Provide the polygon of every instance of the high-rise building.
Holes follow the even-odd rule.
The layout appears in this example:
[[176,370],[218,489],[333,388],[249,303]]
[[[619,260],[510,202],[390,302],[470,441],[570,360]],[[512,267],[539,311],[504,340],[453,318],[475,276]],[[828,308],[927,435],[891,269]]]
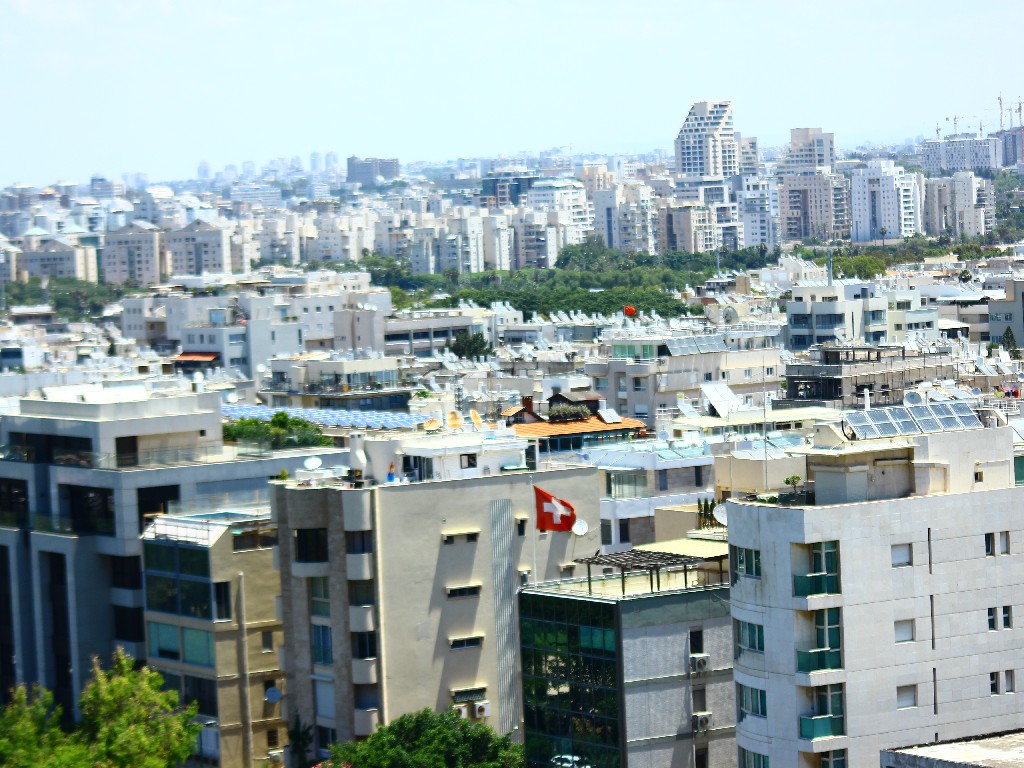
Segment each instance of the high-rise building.
[[827,172],[833,172],[836,160],[835,153],[834,133],[824,133],[820,128],[797,128],[791,130],[790,144],[784,156],[777,167],[777,172],[781,175],[792,173],[814,173],[821,169]]
[[774,179],[741,173],[732,178],[732,198],[736,205],[739,218],[743,226],[744,241],[746,246],[764,245],[772,249],[779,241],[779,197],[777,184]]
[[491,171],[480,181],[482,185],[480,203],[481,207],[492,208],[517,207],[525,203],[527,194],[532,185],[540,179],[537,171],[522,170],[511,170]]
[[930,178],[925,181],[924,212],[923,216],[925,231],[931,235],[948,235],[960,237],[978,237],[991,231],[994,224],[994,190],[991,182],[968,171],[953,173],[951,178]]
[[231,231],[226,221],[224,225],[212,224],[199,218],[180,229],[167,233],[167,240],[172,274],[180,275],[225,274],[231,273]]
[[[600,547],[596,468],[578,465],[534,469],[533,449],[504,427],[488,433],[460,433],[379,439],[353,435],[350,443],[352,472],[345,478],[302,473],[293,481],[273,484],[273,515],[279,527],[282,608],[285,630],[285,664],[290,715],[315,728],[315,748],[324,755],[330,743],[368,736],[380,725],[425,707],[441,711],[459,705],[469,716],[506,734],[522,726],[514,590],[523,583],[549,580],[571,573],[575,552],[596,552]],[[534,485],[574,506],[576,519],[586,521],[588,530],[538,532]]]
[[163,245],[163,233],[159,228],[142,219],[138,219],[129,224],[106,235],[101,260],[104,282],[111,284],[120,284],[132,280],[140,286],[148,286],[158,284],[170,271],[167,258]]
[[1024,164],[1024,126],[1017,126],[990,134],[990,138],[996,138],[1001,144],[1002,160],[1004,167],[1015,168],[1019,165]]
[[865,242],[890,237],[899,239],[923,232],[923,208],[922,203],[923,175],[908,172],[890,160],[870,160],[867,168],[856,168],[853,173],[851,198],[852,204],[851,235],[854,242]]
[[735,134],[738,147],[739,157],[739,173],[747,175],[756,175],[759,173],[760,161],[760,156],[757,137],[748,136],[741,136],[738,132]]
[[204,160],[198,164],[197,173],[197,178],[202,181],[206,181],[210,179],[210,166],[208,162]]
[[919,404],[845,413],[841,420],[816,425],[812,444],[789,453],[807,458],[802,489],[788,506],[730,500],[727,506],[732,587],[730,598],[738,651],[734,664],[738,718],[736,737],[740,765],[867,768],[879,765],[879,750],[1018,730],[1024,706],[1016,681],[1020,669],[1019,562],[1024,533],[1019,514],[1024,495],[1014,464],[1014,431],[989,410],[980,415],[995,426],[984,427],[975,412],[981,402],[931,403],[918,391]]
[[983,137],[972,134],[961,134],[925,141],[923,145],[923,166],[926,172],[933,174],[961,171],[984,171],[989,172],[1001,170],[1004,163],[1004,139],[995,137]]
[[730,177],[739,172],[739,150],[733,127],[732,102],[728,101],[713,102],[698,102],[692,106],[675,141],[677,173],[704,176]]
[[400,165],[398,160],[394,158],[387,159],[377,158],[371,158],[361,159],[355,156],[350,156],[347,161],[347,183],[358,183],[368,186],[375,186],[378,182],[378,178],[382,178],[387,181],[397,178],[400,174]]
[[322,170],[321,154],[317,152],[311,152],[309,159],[309,169],[311,174],[319,174]]
[[782,177],[779,190],[780,221],[781,235],[784,239],[801,240],[814,237],[824,241],[847,238],[850,234],[850,183],[843,175],[820,171],[787,174]]
[[591,196],[594,204],[595,231],[599,234],[608,246],[625,252],[646,253],[656,253],[658,245],[657,238],[657,217],[652,190],[644,184],[635,182],[617,183],[608,189],[595,191]]

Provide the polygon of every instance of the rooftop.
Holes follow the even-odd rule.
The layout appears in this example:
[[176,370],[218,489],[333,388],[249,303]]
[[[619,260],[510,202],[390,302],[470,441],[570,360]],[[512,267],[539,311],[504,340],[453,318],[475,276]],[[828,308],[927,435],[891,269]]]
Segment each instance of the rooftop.
[[910,755],[944,761],[943,765],[953,766],[960,765],[981,768],[1016,768],[1024,763],[1024,731],[1015,732],[968,741],[939,743],[930,745],[893,750],[891,752],[898,755]]

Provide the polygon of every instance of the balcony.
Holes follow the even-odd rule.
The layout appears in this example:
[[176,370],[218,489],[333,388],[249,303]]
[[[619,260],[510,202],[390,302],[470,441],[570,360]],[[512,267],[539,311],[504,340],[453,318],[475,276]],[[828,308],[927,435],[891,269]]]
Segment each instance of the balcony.
[[369,658],[365,659],[352,659],[352,683],[357,685],[370,684],[376,684],[378,681],[378,664],[376,658]]
[[374,578],[373,556],[370,552],[362,554],[346,554],[346,577],[350,580],[369,580]]
[[821,595],[841,594],[838,574],[818,573],[794,576],[794,597],[807,597]]
[[840,649],[812,649],[808,650],[797,650],[797,672],[808,673],[830,670],[837,670],[842,668],[842,655]]
[[137,469],[180,466],[194,464],[222,463],[244,458],[269,457],[273,452],[266,446],[255,443],[226,443],[222,445],[195,446],[123,453],[101,453],[64,449],[53,449],[52,463],[56,465],[108,470]]
[[804,715],[799,718],[799,731],[801,739],[812,739],[833,737],[845,735],[845,723],[842,715]]
[[375,708],[365,709],[356,708],[353,713],[354,736],[368,736],[374,733],[380,721],[379,710]]
[[76,520],[69,516],[59,515],[32,514],[32,530],[41,532],[76,535],[81,534],[93,534],[111,536],[115,533],[114,519],[107,517],[96,516],[86,520]]
[[375,625],[374,608],[372,605],[349,605],[349,629],[353,632],[370,632],[376,629]]

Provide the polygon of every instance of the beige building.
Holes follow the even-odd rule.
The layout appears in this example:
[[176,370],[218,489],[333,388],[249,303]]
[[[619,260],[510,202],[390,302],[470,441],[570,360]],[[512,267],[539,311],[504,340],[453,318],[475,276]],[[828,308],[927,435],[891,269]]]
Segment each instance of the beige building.
[[[351,474],[341,478],[324,471],[300,472],[296,481],[273,484],[273,516],[279,527],[279,560],[285,637],[289,717],[315,727],[317,754],[324,755],[330,743],[366,737],[380,724],[425,707],[441,711],[457,705],[463,713],[506,734],[521,726],[514,590],[520,585],[570,575],[574,558],[600,550],[597,470],[591,466],[528,467],[528,445],[504,428],[484,432],[462,432],[381,439],[351,438]],[[533,484],[573,505],[577,519],[588,523],[587,533],[536,532]]]
[[211,273],[220,274],[232,272],[231,232],[228,227],[215,225],[201,219],[196,219],[181,229],[172,231],[167,236],[168,249],[170,254],[171,270],[173,275],[195,275]]
[[142,287],[159,283],[170,270],[168,259],[163,247],[163,235],[160,229],[143,220],[138,220],[107,234],[101,259],[104,283],[119,284],[129,281],[133,281]]
[[819,170],[810,172],[786,174],[782,177],[779,194],[781,234],[784,239],[799,240],[812,237],[827,240],[848,238],[850,233],[850,185],[848,180],[840,175]]
[[200,721],[206,726],[200,735],[197,753],[190,762],[236,768],[280,762],[288,729],[282,715],[283,674],[279,663],[284,628],[275,608],[280,582],[273,568],[273,547],[277,540],[268,505],[260,507],[221,507],[197,513],[157,515],[143,534],[144,567],[147,601],[145,616],[149,665],[164,675],[167,687],[181,691],[183,702],[198,701]]
[[20,279],[43,276],[72,278],[96,283],[97,277],[97,260],[95,247],[79,245],[62,238],[45,239],[34,248],[27,248],[17,255],[17,272]]

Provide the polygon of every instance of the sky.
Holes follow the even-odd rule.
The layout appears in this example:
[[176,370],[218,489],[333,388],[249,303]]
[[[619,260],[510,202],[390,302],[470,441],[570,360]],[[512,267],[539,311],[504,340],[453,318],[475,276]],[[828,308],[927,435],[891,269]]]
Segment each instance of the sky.
[[0,0],[0,187],[16,181],[37,185],[144,171],[151,181],[192,178],[201,159],[217,170],[228,164],[299,155],[306,164],[311,151],[417,161],[534,152],[556,146],[603,153],[669,149],[693,101],[732,99],[737,131],[758,137],[762,146],[782,145],[792,127],[819,127],[835,133],[838,146],[891,142],[953,130],[950,115],[961,115],[960,127],[998,127],[997,95],[1014,104],[1024,95],[1020,49],[1024,27],[1024,1],[966,3],[947,0],[664,0],[287,0]]

